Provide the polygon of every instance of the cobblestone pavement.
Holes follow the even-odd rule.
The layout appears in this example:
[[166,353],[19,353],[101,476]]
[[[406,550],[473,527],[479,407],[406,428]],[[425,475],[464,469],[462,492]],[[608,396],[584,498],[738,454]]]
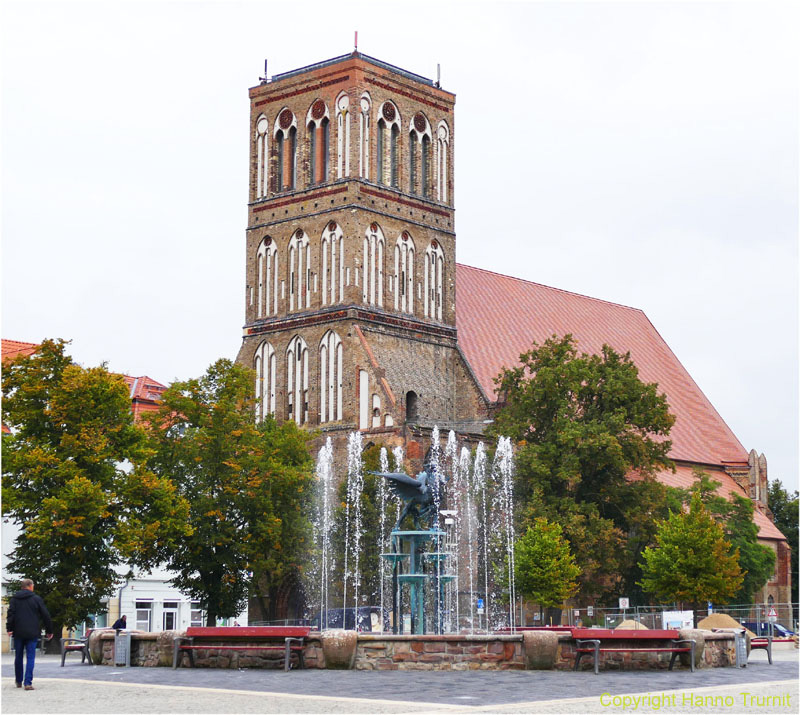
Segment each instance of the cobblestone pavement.
[[418,713],[422,712],[575,713],[691,712],[760,713],[798,711],[798,652],[776,652],[773,666],[767,664],[765,652],[754,653],[747,668],[704,669],[700,671],[603,671],[597,676],[590,672],[530,671],[461,672],[447,671],[291,671],[143,668],[117,668],[81,665],[75,657],[61,669],[59,656],[37,656],[33,693],[14,688],[12,657],[3,655],[2,708],[4,713],[315,713]]

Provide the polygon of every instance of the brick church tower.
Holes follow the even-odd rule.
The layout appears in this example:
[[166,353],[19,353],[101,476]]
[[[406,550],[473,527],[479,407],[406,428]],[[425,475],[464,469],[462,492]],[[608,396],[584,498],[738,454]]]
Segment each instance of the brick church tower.
[[251,89],[249,206],[246,248],[246,321],[238,361],[255,369],[259,416],[271,414],[326,433],[358,429],[376,434],[385,445],[406,442],[410,425],[420,429],[461,419],[474,419],[482,404],[456,344],[455,247],[453,192],[454,95],[441,89],[433,81],[356,52],[272,77]]

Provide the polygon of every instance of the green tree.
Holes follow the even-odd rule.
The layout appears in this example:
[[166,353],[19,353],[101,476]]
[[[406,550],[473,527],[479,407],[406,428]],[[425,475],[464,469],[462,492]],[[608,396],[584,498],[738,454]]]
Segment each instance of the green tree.
[[520,366],[504,370],[496,380],[503,404],[489,430],[491,436],[507,435],[517,443],[517,479],[516,490],[523,529],[539,516],[561,524],[581,570],[581,594],[587,598],[630,590],[639,578],[637,562],[642,549],[653,540],[655,516],[667,513],[667,489],[655,480],[656,472],[673,467],[668,455],[672,443],[667,438],[674,420],[656,384],[642,382],[629,354],[621,355],[605,345],[599,355],[579,354],[571,335],[560,338],[554,336],[520,356]]
[[207,624],[214,625],[218,617],[233,617],[243,609],[252,590],[256,594],[267,619],[288,606],[296,592],[310,544],[310,502],[312,494],[312,462],[306,446],[307,434],[290,421],[279,425],[271,417],[256,425],[254,418],[254,376],[251,370],[227,360],[218,360],[199,378],[174,383],[163,395],[159,410],[149,417],[149,433],[154,454],[149,464],[156,473],[171,477],[181,495],[190,505],[187,520],[194,537],[182,541],[170,554],[166,565],[177,574],[172,583],[199,601],[207,615]]
[[693,493],[698,494],[709,512],[723,527],[727,541],[739,550],[739,565],[744,575],[741,588],[732,598],[734,603],[750,603],[759,589],[764,586],[774,570],[775,560],[775,551],[758,542],[758,528],[753,519],[754,507],[753,503],[749,498],[733,493],[728,501],[717,492],[721,482],[712,479],[706,472],[699,468],[693,470],[695,482],[689,490],[683,490],[683,503],[688,504]]
[[792,603],[798,603],[798,587],[800,579],[798,572],[798,553],[800,549],[800,540],[798,530],[798,514],[800,510],[800,504],[798,492],[790,493],[783,486],[780,480],[774,480],[769,483],[768,494],[768,505],[773,514],[775,524],[785,536],[791,549],[791,567]]
[[689,603],[694,610],[709,601],[725,604],[741,587],[744,575],[739,566],[739,552],[726,539],[722,528],[705,508],[699,494],[695,492],[692,496],[688,512],[672,512],[666,520],[659,522],[655,546],[644,549],[642,567],[643,577],[640,585],[647,592],[664,601],[676,601],[683,605]]
[[48,605],[58,637],[62,627],[75,627],[90,614],[102,611],[102,601],[112,594],[119,577],[116,569],[125,564],[152,567],[191,532],[186,525],[187,503],[178,496],[168,478],[159,477],[142,466],[148,454],[145,432],[133,423],[128,387],[120,376],[110,374],[104,366],[86,369],[71,362],[62,340],[45,340],[32,355],[18,358],[4,366],[2,381],[3,398],[2,421],[12,432],[3,438],[2,514],[21,528],[8,570],[33,579]]
[[517,540],[515,547],[515,577],[517,590],[524,596],[539,604],[543,609],[560,606],[577,591],[578,585],[577,579],[580,571],[570,550],[569,544],[563,536],[560,525],[550,522],[543,518],[537,518],[522,537]]

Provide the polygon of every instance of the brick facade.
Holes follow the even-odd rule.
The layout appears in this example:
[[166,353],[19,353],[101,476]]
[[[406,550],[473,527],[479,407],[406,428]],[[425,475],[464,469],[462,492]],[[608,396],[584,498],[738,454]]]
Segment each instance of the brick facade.
[[[335,436],[360,428],[389,444],[405,442],[405,425],[473,421],[487,415],[487,402],[457,346],[453,190],[454,95],[418,76],[355,53],[277,77],[250,90],[251,121],[250,201],[248,211],[244,340],[237,361],[254,368],[265,340],[275,352],[274,413],[278,421],[291,418]],[[324,377],[320,346],[331,330],[341,342],[341,420],[321,414]],[[298,335],[307,347],[307,375],[298,380],[289,347]],[[333,234],[342,238],[333,255],[323,242]],[[297,413],[298,383],[303,394],[302,416]],[[371,245],[373,235],[383,242],[382,249]],[[270,270],[264,253],[274,251]],[[401,251],[412,251],[404,267]],[[271,412],[271,397],[262,401]],[[296,160],[286,157],[295,148]]]

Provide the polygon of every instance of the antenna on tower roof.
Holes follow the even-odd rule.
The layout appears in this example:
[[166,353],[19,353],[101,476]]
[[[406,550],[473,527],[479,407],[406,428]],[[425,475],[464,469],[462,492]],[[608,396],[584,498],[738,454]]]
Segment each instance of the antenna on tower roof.
[[264,76],[259,78],[259,80],[263,83],[269,82],[268,81],[268,73],[267,68],[268,62],[266,58],[264,61]]
[[440,87],[441,67],[439,63],[437,63],[437,74],[436,87]]
[[354,33],[354,52],[358,53],[358,32],[357,29]]

